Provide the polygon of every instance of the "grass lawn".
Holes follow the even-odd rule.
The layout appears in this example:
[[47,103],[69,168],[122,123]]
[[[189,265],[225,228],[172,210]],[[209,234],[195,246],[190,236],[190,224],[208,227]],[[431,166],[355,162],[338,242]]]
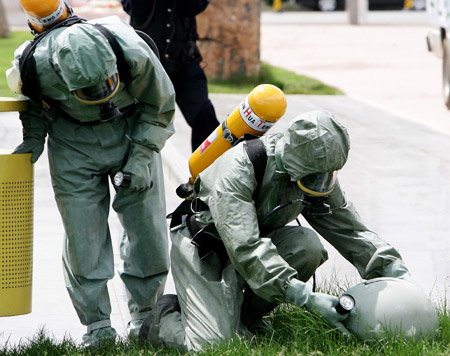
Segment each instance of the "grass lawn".
[[[339,89],[328,86],[317,80],[266,64],[262,62],[260,75],[254,77],[236,76],[227,80],[221,80],[213,78],[209,79],[209,91],[212,93],[242,93],[247,94],[256,86],[264,83],[276,85],[286,94],[302,94],[325,95],[336,95],[343,94]],[[12,32],[12,37],[0,39],[0,96],[7,97],[12,97],[17,96],[11,92],[7,85],[5,74],[6,69],[11,68],[11,63],[14,57],[14,51],[18,47],[26,40],[32,40],[31,34],[26,31]]]
[[16,96],[9,88],[7,84],[5,73],[6,70],[11,67],[11,63],[14,58],[14,50],[27,40],[32,40],[33,38],[30,32],[26,31],[13,31],[10,37],[6,38],[0,38],[0,49],[1,47],[0,56],[0,96],[7,97],[14,97]]
[[336,88],[326,85],[318,80],[301,75],[296,74],[290,71],[270,65],[263,62],[261,64],[261,72],[259,76],[251,77],[238,76],[225,80],[210,78],[208,86],[211,93],[248,93],[256,86],[263,83],[276,85],[286,94],[324,95],[341,95],[344,93]]
[[[376,341],[364,342],[352,337],[346,337],[330,327],[325,320],[318,316],[292,305],[280,305],[270,317],[272,328],[266,333],[255,337],[251,340],[237,339],[211,347],[207,347],[203,351],[190,354],[209,356],[282,356],[286,355],[305,356],[341,356],[345,355],[358,356],[378,356],[382,355],[403,356],[441,356],[450,355],[450,320],[448,311],[439,311],[440,327],[438,337],[434,340],[422,340],[414,341],[392,336]],[[70,339],[56,342],[42,332],[29,342],[13,348],[0,347],[0,355],[9,356],[40,356],[44,355],[87,356],[101,355],[128,356],[158,355],[164,356],[181,355],[176,351],[141,343],[134,340],[121,340],[102,344],[96,347],[84,347],[76,344]]]

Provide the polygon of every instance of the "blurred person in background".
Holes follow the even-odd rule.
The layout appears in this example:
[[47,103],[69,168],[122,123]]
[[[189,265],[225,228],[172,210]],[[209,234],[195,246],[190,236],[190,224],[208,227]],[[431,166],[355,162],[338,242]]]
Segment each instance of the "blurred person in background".
[[162,64],[170,78],[174,86],[176,94],[176,101],[182,113],[192,130],[191,139],[191,147],[193,152],[198,147],[219,124],[212,104],[208,97],[207,80],[203,69],[200,65],[202,57],[196,42],[198,39],[196,19],[195,17],[206,9],[210,1],[205,0],[121,0],[124,9],[130,16],[130,22],[131,26],[148,34],[155,42],[159,51]]

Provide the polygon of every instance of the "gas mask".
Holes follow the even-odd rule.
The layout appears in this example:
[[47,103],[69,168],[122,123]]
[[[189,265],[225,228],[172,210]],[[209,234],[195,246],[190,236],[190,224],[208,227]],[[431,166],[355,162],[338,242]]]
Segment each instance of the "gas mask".
[[93,86],[83,88],[71,91],[72,93],[77,100],[85,104],[94,105],[98,105],[100,109],[99,118],[101,122],[110,122],[114,121],[122,115],[119,109],[113,103],[111,99],[117,93],[120,82],[118,74],[116,73],[105,81]]
[[297,181],[297,185],[305,194],[303,199],[294,199],[279,205],[266,214],[259,222],[262,223],[276,212],[289,205],[300,202],[302,203],[304,207],[301,213],[315,218],[327,216],[332,214],[330,206],[324,202],[328,196],[334,189],[336,182],[337,171],[312,174],[306,176]]
[[333,191],[336,182],[337,172],[338,171],[328,172],[312,174],[306,176],[297,181],[297,184],[301,190],[306,194],[302,202],[304,208],[303,213],[313,217],[319,217],[326,216],[331,214],[330,206],[324,202],[328,195]]

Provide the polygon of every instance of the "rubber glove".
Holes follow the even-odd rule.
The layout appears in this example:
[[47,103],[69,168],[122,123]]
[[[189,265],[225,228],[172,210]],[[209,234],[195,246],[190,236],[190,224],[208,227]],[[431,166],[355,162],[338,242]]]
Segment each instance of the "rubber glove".
[[13,154],[28,153],[32,153],[31,160],[33,164],[38,160],[44,149],[45,139],[41,137],[34,137],[28,133],[24,131],[23,136],[23,142],[18,146],[17,146],[13,152]]
[[18,146],[16,148],[13,153],[31,153],[31,163],[36,163],[44,150],[45,138],[51,127],[51,121],[44,117],[42,109],[40,106],[30,102],[28,106],[28,110],[20,112],[20,120],[22,123],[23,142]]
[[23,129],[23,142],[18,146],[17,146],[13,152],[13,154],[26,153],[32,153],[31,162],[34,163],[38,160],[44,149],[45,138],[49,129],[50,123],[45,119],[41,115],[41,111],[33,109],[30,109],[26,116],[21,113],[21,118]]
[[151,188],[152,184],[150,168],[150,162],[152,158],[152,150],[142,145],[132,142],[130,153],[126,164],[123,171],[131,174],[131,181],[129,186],[124,189],[133,191],[137,191],[141,192]]
[[312,292],[310,287],[305,283],[295,279],[292,279],[289,284],[286,290],[286,296],[285,298],[287,302],[292,302],[300,307],[304,307],[311,312],[316,312],[323,316],[331,325],[338,328],[344,335],[350,335],[350,332],[340,323],[347,318],[348,315],[339,314],[335,308],[338,303],[338,297],[326,294]]

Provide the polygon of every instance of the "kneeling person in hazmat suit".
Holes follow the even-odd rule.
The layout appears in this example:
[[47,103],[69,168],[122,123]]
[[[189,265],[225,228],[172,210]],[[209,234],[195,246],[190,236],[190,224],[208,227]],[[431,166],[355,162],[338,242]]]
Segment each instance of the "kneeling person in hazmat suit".
[[165,142],[174,132],[172,124],[175,106],[173,86],[155,54],[134,29],[117,17],[108,17],[87,22],[75,16],[63,0],[21,0],[35,38],[30,48],[27,42],[16,51],[12,69],[8,71],[8,79],[11,89],[30,98],[29,109],[20,113],[24,133],[23,142],[13,153],[32,153],[32,163],[36,162],[44,148],[45,139],[48,133],[48,154],[53,188],[66,233],[63,246],[63,267],[67,290],[82,324],[88,327],[83,339],[88,345],[104,338],[115,338],[116,332],[110,321],[111,307],[106,283],[114,277],[114,259],[108,222],[110,203],[109,180],[119,171],[126,172],[128,186],[115,187],[115,195],[112,206],[117,213],[126,233],[121,242],[121,264],[118,272],[127,289],[129,310],[131,315],[128,332],[137,334],[142,323],[163,291],[169,265],[167,226],[165,220],[165,194],[160,154]]
[[[177,295],[167,295],[161,298],[141,328],[141,337],[155,343],[186,350],[200,349],[205,344],[229,339],[235,334],[249,335],[261,325],[262,318],[280,303],[289,302],[319,313],[333,325],[339,327],[346,316],[336,310],[338,297],[312,292],[306,283],[328,256],[316,233],[320,234],[357,268],[362,278],[367,279],[383,276],[410,279],[410,274],[397,251],[364,225],[352,204],[346,199],[335,175],[346,164],[349,148],[349,139],[346,129],[327,111],[313,111],[299,116],[292,122],[284,134],[269,134],[257,139],[242,142],[224,153],[210,166],[199,174],[194,184],[193,210],[198,212],[191,216],[177,216],[177,210],[173,214],[171,236],[172,241],[171,264]],[[266,160],[260,179],[256,172],[261,170],[254,158],[255,145],[261,146]],[[301,213],[315,231],[301,226],[285,226],[296,218]],[[332,214],[327,211],[327,205],[331,206]]]

